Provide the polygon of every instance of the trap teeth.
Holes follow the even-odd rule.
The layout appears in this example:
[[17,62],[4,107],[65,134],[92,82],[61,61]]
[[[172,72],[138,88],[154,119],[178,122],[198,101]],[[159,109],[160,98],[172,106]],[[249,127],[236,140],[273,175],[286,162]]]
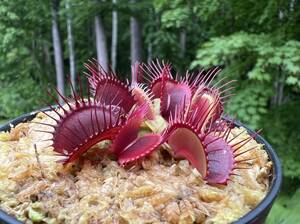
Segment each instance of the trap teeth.
[[[78,95],[70,82],[73,97],[69,100],[56,90],[58,94],[64,101],[67,107],[58,103],[58,107],[62,113],[52,108],[56,116],[45,114],[56,122],[51,131],[54,151],[66,157],[64,163],[74,161],[94,145],[103,140],[111,140],[112,144],[109,151],[115,155],[121,165],[143,158],[163,144],[167,142],[172,148],[176,157],[187,158],[209,183],[217,183],[226,184],[230,176],[234,174],[233,170],[239,168],[238,164],[246,161],[235,158],[244,153],[237,150],[249,140],[235,146],[228,138],[229,133],[233,127],[224,123],[220,118],[223,111],[223,100],[229,96],[233,81],[228,81],[222,85],[224,78],[212,85],[213,80],[221,70],[217,67],[213,68],[206,72],[203,70],[197,74],[186,72],[182,79],[177,74],[174,78],[171,73],[172,69],[170,64],[156,60],[146,64],[133,66],[131,84],[119,80],[114,72],[105,72],[96,61],[91,61],[85,65],[88,70],[86,74],[89,82],[87,99],[83,98],[82,87]],[[143,122],[148,119],[155,119],[155,116],[159,116],[168,123],[167,127],[159,133],[148,133],[139,137],[139,132]],[[153,105],[158,99],[160,107],[156,111]]]

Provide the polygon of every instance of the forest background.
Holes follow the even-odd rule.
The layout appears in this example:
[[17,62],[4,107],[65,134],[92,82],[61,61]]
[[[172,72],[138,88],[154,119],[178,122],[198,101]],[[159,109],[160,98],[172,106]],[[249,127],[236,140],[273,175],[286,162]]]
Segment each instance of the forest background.
[[300,145],[300,0],[266,0],[262,1],[244,0],[239,1],[227,0],[110,0],[42,0],[0,0],[0,124],[7,120],[45,105],[42,100],[47,100],[48,96],[46,90],[52,91],[54,85],[66,95],[70,95],[70,89],[67,84],[67,74],[71,77],[73,84],[77,86],[75,76],[84,70],[83,63],[94,57],[106,69],[109,65],[120,77],[127,78],[130,73],[130,65],[137,61],[147,62],[157,58],[169,60],[181,75],[187,69],[197,70],[201,67],[206,68],[217,65],[223,68],[222,74],[238,81],[237,88],[226,106],[226,111],[254,129],[262,128],[264,137],[273,145],[280,157],[284,172],[283,188],[279,198],[273,207],[267,223],[300,223]]

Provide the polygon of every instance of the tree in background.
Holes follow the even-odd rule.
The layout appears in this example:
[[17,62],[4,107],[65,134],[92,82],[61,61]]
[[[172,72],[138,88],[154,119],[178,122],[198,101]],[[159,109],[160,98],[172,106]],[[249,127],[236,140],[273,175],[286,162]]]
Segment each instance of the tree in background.
[[[63,96],[65,91],[64,88],[64,68],[62,51],[61,42],[60,32],[58,22],[58,20],[59,0],[51,0],[51,4],[52,22],[52,35],[54,51],[55,64],[56,72],[57,88],[59,92],[60,92]],[[58,95],[60,103],[62,103],[63,99],[59,96]]]
[[71,82],[74,88],[76,89],[76,76],[75,59],[74,44],[72,26],[72,11],[70,8],[70,4],[69,0],[66,0],[65,4],[67,12],[67,35],[68,43],[69,55],[70,73]]
[[[141,29],[141,25],[137,16],[135,11],[133,11],[130,20],[130,34],[131,40],[130,44],[131,48],[130,53],[131,51],[131,63],[132,65],[137,62],[141,62],[142,58],[142,44]],[[130,0],[131,4],[135,4],[136,2],[136,0]]]
[[117,61],[117,52],[118,34],[118,13],[116,9],[115,8],[117,4],[117,0],[112,0],[113,6],[114,8],[112,14],[112,26],[111,49],[111,62],[112,70],[115,71],[116,71]]
[[[98,62],[105,71],[108,71],[108,58],[107,47],[105,30],[104,25],[102,21],[102,19],[100,15],[96,14],[94,18],[94,23],[96,40],[97,58],[97,60]],[[97,1],[98,4],[102,4],[101,3]]]

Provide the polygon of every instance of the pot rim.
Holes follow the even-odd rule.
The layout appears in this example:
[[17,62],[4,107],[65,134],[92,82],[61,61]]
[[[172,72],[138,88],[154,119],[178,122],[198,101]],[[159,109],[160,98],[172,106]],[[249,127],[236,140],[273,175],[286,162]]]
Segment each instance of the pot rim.
[[[261,218],[261,215],[265,213],[268,214],[269,210],[270,209],[280,190],[282,182],[282,173],[281,164],[279,159],[275,151],[271,145],[260,135],[256,135],[255,140],[260,143],[264,144],[264,148],[273,164],[272,169],[273,170],[271,183],[269,187],[269,191],[261,202],[254,208],[249,212],[233,223],[236,224],[253,223]],[[14,126],[19,123],[28,121],[34,118],[36,114],[42,111],[47,111],[52,110],[48,107],[28,113],[11,120],[0,126],[0,131],[9,131],[13,125]],[[9,224],[23,224],[14,217],[6,213],[0,209],[0,223],[2,221]],[[236,120],[233,120],[235,126],[240,127],[244,127],[250,135],[256,133],[247,126]],[[223,118],[228,121],[232,121],[231,117],[225,116]]]

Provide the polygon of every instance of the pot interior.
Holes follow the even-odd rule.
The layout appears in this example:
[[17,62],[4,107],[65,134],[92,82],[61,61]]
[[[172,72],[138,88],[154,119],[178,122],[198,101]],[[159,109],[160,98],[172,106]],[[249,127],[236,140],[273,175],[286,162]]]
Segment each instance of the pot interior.
[[[238,220],[234,222],[235,224],[254,223],[262,223],[264,222],[275,199],[279,193],[282,181],[282,172],[280,162],[277,155],[276,155],[275,151],[269,143],[261,136],[257,135],[255,139],[257,142],[263,144],[266,151],[270,159],[273,163],[272,172],[272,176],[270,176],[270,186],[269,191],[265,197],[255,208],[245,215]],[[9,131],[11,127],[16,125],[19,123],[26,122],[31,120],[41,111],[48,111],[51,109],[47,107],[40,110],[35,111],[21,116],[8,122],[0,127],[0,131]],[[13,217],[7,214],[0,210],[0,224],[2,220],[2,222],[10,224],[21,224],[21,222],[17,220]],[[255,132],[243,124],[238,121],[234,121],[235,126],[239,127],[243,127],[247,130],[249,134],[254,134]],[[222,117],[226,120],[229,121],[233,120],[229,117]]]

